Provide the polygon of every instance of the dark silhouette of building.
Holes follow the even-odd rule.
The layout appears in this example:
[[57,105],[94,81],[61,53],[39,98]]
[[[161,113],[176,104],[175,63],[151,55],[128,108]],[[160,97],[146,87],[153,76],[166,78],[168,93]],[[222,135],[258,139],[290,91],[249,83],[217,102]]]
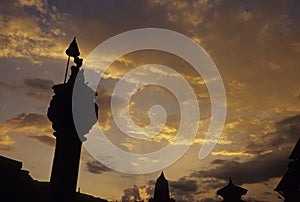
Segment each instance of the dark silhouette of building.
[[36,191],[36,194],[43,194],[43,192],[49,193],[49,186],[43,187],[44,183],[41,183],[33,180],[28,171],[22,169],[22,162],[17,161],[1,156],[0,157],[0,185],[1,201],[20,201],[21,197],[24,202],[26,198],[29,201],[38,201],[39,196],[34,194]]
[[241,187],[237,186],[233,183],[231,178],[230,177],[228,185],[222,188],[217,191],[217,195],[221,195],[219,196],[223,197],[223,201],[221,202],[246,202],[240,198],[247,193],[247,189],[245,189]]
[[283,196],[285,200],[283,201],[288,202],[299,202],[300,200],[300,149],[300,139],[299,139],[291,154],[289,158],[289,159],[293,160],[288,164],[288,169],[283,177],[275,189],[275,190]]
[[154,193],[154,197],[152,198],[150,198],[149,202],[174,202],[176,201],[172,198],[170,198],[169,191],[169,187],[168,182],[165,177],[163,171],[156,181]]
[[[0,196],[1,202],[21,202],[25,201],[36,202],[54,202],[51,199],[51,186],[49,182],[42,182],[35,180],[30,176],[29,171],[22,169],[22,162],[17,161],[6,157],[0,156]],[[76,202],[106,202],[108,201],[88,195],[77,192],[74,196]],[[64,201],[59,199],[55,201],[57,202]]]

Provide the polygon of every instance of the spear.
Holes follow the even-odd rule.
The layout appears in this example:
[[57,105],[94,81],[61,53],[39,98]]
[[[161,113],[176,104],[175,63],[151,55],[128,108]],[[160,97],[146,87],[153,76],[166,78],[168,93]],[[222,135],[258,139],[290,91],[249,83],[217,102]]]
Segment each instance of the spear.
[[67,64],[66,69],[64,80],[64,83],[66,83],[66,81],[68,70],[69,65],[70,57],[77,58],[80,54],[78,46],[76,42],[76,37],[74,37],[72,42],[71,42],[69,46],[66,50],[65,52],[68,56]]

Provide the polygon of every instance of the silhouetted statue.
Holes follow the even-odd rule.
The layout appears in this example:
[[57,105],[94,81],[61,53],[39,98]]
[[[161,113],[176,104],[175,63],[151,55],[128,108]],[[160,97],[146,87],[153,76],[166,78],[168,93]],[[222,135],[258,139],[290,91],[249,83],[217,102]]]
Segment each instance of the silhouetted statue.
[[228,185],[222,188],[217,191],[217,195],[221,195],[219,196],[223,197],[223,201],[221,202],[246,202],[240,198],[247,193],[247,189],[245,189],[241,187],[234,185],[231,178],[230,177]]
[[163,171],[157,180],[155,186],[154,194],[154,198],[150,198],[149,201],[150,202],[174,202],[176,201],[172,198],[170,198],[169,191],[169,187],[168,182],[165,177]]
[[287,172],[285,174],[275,189],[275,190],[283,196],[285,200],[283,201],[288,202],[299,202],[300,200],[300,149],[300,139],[299,139],[290,156],[289,159],[293,160],[293,161],[289,163]]
[[[97,105],[94,103],[95,93],[91,88],[87,86],[84,82],[83,70],[79,70],[82,64],[82,59],[79,58],[79,51],[76,42],[74,37],[74,39],[70,46],[66,52],[68,55],[74,57],[74,61],[77,65],[71,67],[71,73],[70,77],[66,83],[55,85],[51,88],[54,90],[54,95],[51,100],[47,115],[52,124],[52,128],[56,131],[52,134],[56,137],[56,145],[52,168],[51,179],[50,179],[52,194],[54,201],[74,201],[74,195],[76,191],[78,173],[82,141],[84,141],[84,135],[88,133],[91,128],[96,122],[94,116],[90,116],[90,114],[84,114],[85,110],[85,107],[91,104],[95,106],[95,112],[97,115]],[[72,106],[73,103],[72,96],[75,81],[76,79],[76,87],[81,89],[78,89],[82,96],[77,110],[82,110],[83,118],[82,116],[84,122],[81,125],[80,130],[76,130],[73,119]]]

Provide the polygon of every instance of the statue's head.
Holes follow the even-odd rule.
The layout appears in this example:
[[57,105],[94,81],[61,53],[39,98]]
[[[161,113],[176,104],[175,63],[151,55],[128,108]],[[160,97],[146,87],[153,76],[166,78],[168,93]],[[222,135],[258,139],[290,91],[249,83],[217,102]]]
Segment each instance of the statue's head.
[[74,59],[74,63],[78,66],[76,67],[81,67],[82,65],[83,59],[78,57],[77,57],[75,58]]

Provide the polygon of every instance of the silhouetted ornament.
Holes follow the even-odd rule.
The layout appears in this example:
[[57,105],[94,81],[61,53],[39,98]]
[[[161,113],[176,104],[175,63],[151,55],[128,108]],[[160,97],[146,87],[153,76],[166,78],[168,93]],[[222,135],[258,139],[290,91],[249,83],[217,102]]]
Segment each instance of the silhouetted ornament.
[[237,186],[233,183],[231,178],[230,177],[228,185],[222,188],[217,191],[217,195],[219,195],[223,197],[223,202],[242,202],[244,201],[240,198],[247,193],[247,189],[245,189],[241,187]]
[[80,55],[79,49],[76,42],[76,37],[74,37],[73,41],[71,43],[68,48],[65,52],[68,56],[76,58],[77,57]]

